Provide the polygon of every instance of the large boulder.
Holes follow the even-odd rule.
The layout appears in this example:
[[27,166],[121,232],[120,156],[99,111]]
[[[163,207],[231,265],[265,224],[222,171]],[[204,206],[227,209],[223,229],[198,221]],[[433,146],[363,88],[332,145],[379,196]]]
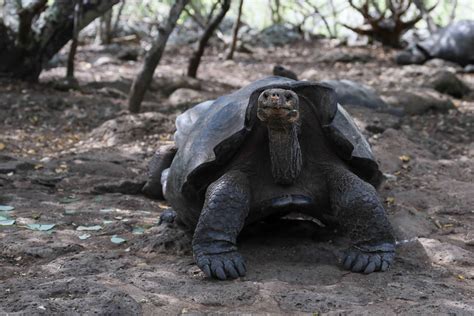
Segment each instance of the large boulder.
[[445,112],[455,107],[452,101],[447,97],[432,89],[412,89],[408,90],[393,90],[384,92],[383,98],[390,106],[401,109],[405,114],[412,115],[418,115],[423,114],[430,110]]
[[107,147],[143,140],[146,135],[150,135],[170,133],[174,129],[172,120],[168,116],[154,112],[149,112],[136,115],[124,115],[107,121],[95,129],[90,133],[88,141],[83,142],[91,147]]
[[373,88],[366,85],[349,80],[324,80],[320,82],[330,86],[336,90],[338,104],[339,103],[346,107],[355,106],[365,107],[376,110],[386,110],[389,108],[387,104],[378,95]]
[[466,95],[470,92],[470,88],[452,72],[443,70],[438,72],[434,74],[435,75],[426,81],[425,86],[429,87],[441,93],[450,95],[456,98],[461,98]]
[[204,98],[201,92],[199,91],[187,88],[180,88],[175,91],[170,95],[169,100],[170,105],[174,108],[179,108],[179,109],[203,102]]
[[274,24],[264,29],[259,33],[253,36],[250,40],[251,43],[256,45],[265,47],[282,46],[296,41],[302,38],[301,34],[296,31],[295,28],[285,24]]

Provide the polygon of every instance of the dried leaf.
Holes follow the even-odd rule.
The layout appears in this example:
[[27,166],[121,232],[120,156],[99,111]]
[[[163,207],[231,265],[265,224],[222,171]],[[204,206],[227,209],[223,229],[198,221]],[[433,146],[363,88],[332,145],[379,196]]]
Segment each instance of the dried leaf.
[[85,240],[91,237],[91,234],[86,234],[88,233],[81,235],[80,234],[79,239],[84,240]]
[[144,228],[140,227],[134,227],[132,231],[133,234],[139,235],[144,234],[145,230]]
[[387,197],[386,199],[386,203],[389,205],[391,205],[395,203],[395,198],[393,197]]
[[399,159],[403,162],[409,162],[411,158],[407,155],[402,155],[398,157],[400,158]]
[[9,219],[2,217],[0,217],[0,226],[10,226],[15,224],[15,220],[13,219]]
[[7,146],[3,143],[0,143],[0,151],[4,150],[6,147]]
[[111,242],[115,243],[116,244],[121,244],[126,242],[126,240],[122,238],[115,235],[111,237]]
[[25,227],[31,230],[43,231],[47,231],[50,230],[55,227],[55,224],[29,224]]
[[97,231],[102,229],[102,226],[98,225],[93,225],[95,226],[78,226],[76,230],[79,231]]

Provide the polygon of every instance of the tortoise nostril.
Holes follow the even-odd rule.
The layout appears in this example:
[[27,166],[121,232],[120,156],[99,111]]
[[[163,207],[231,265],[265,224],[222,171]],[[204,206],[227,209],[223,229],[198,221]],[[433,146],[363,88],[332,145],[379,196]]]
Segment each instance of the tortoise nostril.
[[278,98],[279,97],[278,93],[272,93],[272,97],[274,98]]

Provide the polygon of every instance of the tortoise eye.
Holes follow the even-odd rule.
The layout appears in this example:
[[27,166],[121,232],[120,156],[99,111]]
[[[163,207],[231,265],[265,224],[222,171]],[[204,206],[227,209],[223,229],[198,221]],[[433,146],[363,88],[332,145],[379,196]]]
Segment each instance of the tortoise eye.
[[285,99],[286,101],[290,101],[292,99],[292,95],[290,94],[285,94]]
[[263,94],[263,98],[265,99],[268,99],[269,95],[268,92],[266,92]]

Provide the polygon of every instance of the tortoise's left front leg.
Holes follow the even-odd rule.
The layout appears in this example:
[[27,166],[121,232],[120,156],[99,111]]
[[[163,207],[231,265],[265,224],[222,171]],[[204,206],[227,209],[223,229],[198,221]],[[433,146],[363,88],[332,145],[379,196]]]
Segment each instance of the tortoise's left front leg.
[[331,206],[336,213],[339,221],[343,228],[348,234],[351,240],[352,246],[346,253],[343,259],[344,268],[354,272],[371,273],[375,271],[384,271],[388,269],[394,258],[395,252],[395,240],[392,228],[389,222],[382,204],[374,187],[361,179],[350,171],[341,166],[338,166],[331,170],[327,175]]
[[236,240],[238,235],[243,227],[249,211],[250,201],[250,192],[249,183],[246,175],[239,171],[230,171],[214,182],[207,189],[204,205],[195,230],[192,244],[194,257],[199,268],[208,276],[224,280],[230,278],[235,278],[245,275],[246,270],[243,258],[237,251]]

